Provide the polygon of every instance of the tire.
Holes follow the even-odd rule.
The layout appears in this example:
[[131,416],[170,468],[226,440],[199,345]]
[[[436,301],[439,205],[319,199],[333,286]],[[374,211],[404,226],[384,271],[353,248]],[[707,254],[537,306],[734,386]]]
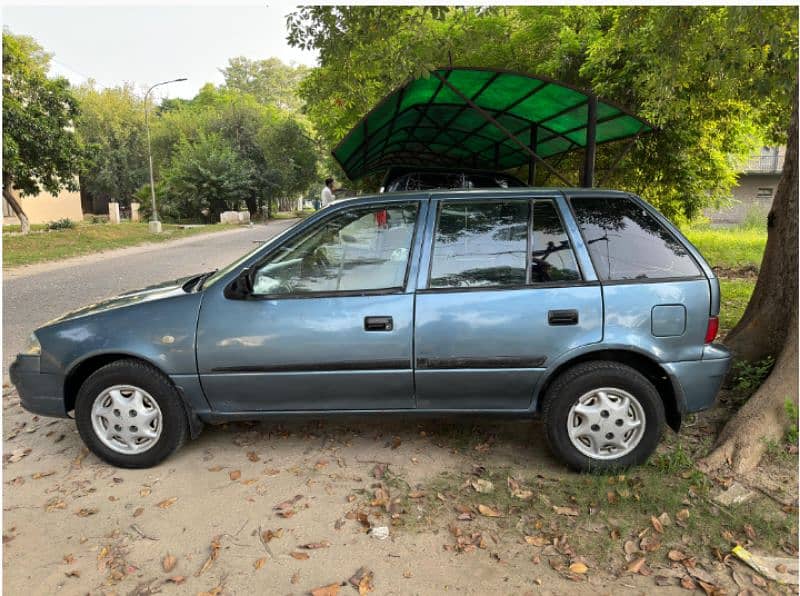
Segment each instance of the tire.
[[570,467],[579,472],[609,472],[644,463],[659,443],[665,424],[664,404],[659,393],[650,381],[632,367],[614,361],[593,361],[576,365],[559,375],[546,392],[542,410],[548,444],[552,452]]
[[[189,435],[189,426],[186,412],[179,394],[167,377],[153,366],[137,360],[127,359],[113,362],[97,370],[84,381],[77,394],[75,406],[75,416],[77,428],[83,441],[92,452],[107,463],[124,468],[147,468],[157,465],[183,445]],[[109,425],[125,433],[135,430],[139,435],[127,434],[110,437],[115,431],[109,430]],[[108,429],[104,433],[99,432],[104,428]]]

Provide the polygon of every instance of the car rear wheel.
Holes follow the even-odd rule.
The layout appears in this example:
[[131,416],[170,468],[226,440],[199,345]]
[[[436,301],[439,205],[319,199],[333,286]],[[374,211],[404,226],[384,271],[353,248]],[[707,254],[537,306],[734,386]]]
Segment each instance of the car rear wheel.
[[567,370],[554,381],[545,395],[542,413],[545,422],[547,439],[552,451],[571,467],[579,471],[610,471],[643,463],[657,446],[665,425],[665,414],[662,399],[652,383],[638,371],[624,364],[608,361],[596,361],[580,364]]
[[76,399],[75,416],[79,434],[91,451],[103,460],[116,466],[130,468],[147,468],[158,464],[180,447],[188,437],[188,422],[180,396],[167,377],[152,366],[136,360],[120,360],[102,367],[87,378],[80,388]]

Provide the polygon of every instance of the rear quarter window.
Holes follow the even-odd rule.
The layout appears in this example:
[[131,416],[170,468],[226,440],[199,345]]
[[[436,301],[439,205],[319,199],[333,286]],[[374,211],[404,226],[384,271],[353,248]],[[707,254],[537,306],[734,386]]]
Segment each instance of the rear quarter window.
[[602,280],[625,280],[694,277],[702,274],[683,244],[649,212],[632,200],[624,197],[575,197],[570,199],[577,222],[580,227],[598,277]]

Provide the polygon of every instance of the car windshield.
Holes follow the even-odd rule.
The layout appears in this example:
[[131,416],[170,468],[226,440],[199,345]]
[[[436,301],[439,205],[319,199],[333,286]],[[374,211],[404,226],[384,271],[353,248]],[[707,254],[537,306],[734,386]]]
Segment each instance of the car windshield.
[[232,263],[218,270],[212,275],[206,279],[198,289],[203,289],[211,286],[224,277],[233,270],[238,268],[244,263],[261,250],[267,242],[275,241],[281,238],[294,228],[296,223],[272,238],[261,241],[253,241],[258,243],[257,246]]
[[484,173],[458,172],[410,172],[397,177],[386,186],[385,192],[413,191],[441,189],[505,188],[524,186],[521,182],[511,176],[499,173],[488,172]]

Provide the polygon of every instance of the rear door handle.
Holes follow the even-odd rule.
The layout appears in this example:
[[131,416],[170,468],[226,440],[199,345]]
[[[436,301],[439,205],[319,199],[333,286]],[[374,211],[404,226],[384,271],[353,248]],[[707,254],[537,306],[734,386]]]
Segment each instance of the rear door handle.
[[548,311],[548,324],[552,326],[577,325],[579,321],[578,311],[574,309],[569,309],[567,310],[552,310]]
[[393,318],[390,316],[372,316],[370,317],[365,317],[364,322],[364,331],[393,331]]

